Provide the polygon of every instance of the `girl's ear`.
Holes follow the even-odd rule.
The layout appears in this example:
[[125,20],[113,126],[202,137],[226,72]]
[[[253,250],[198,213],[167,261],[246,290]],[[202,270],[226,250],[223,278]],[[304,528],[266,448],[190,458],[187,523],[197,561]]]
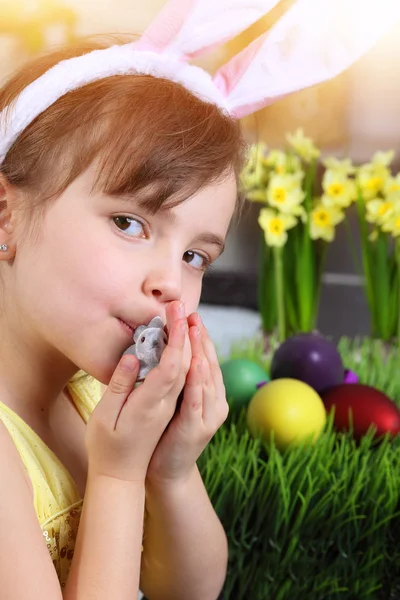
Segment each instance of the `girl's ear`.
[[14,256],[15,252],[15,245],[13,242],[13,213],[13,209],[15,212],[15,191],[4,175],[0,174],[0,260],[8,260]]

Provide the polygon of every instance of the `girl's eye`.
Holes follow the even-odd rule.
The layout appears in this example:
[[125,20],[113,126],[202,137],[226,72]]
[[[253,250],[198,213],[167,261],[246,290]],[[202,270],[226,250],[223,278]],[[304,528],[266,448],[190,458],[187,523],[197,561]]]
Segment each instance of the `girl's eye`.
[[143,224],[138,220],[131,217],[119,216],[115,216],[117,217],[113,217],[113,221],[119,229],[130,236],[135,237],[146,237],[146,233]]
[[210,265],[210,260],[205,256],[197,252],[191,251],[186,251],[183,256],[183,260],[187,263],[191,265],[190,266],[194,268],[205,272]]

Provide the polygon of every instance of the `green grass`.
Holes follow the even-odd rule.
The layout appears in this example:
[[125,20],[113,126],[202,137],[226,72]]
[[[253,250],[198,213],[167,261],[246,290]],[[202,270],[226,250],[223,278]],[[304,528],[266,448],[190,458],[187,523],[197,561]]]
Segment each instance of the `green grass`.
[[[253,439],[247,431],[244,411],[232,413],[201,456],[199,464],[208,492],[228,535],[230,551],[228,575],[224,589],[224,600],[370,600],[391,600],[400,597],[400,438],[393,440],[385,439],[378,445],[369,434],[358,445],[349,434],[335,434],[330,418],[324,432],[314,447],[295,447],[281,454],[272,443],[267,447],[258,439]],[[384,391],[400,405],[400,362],[397,350],[388,350],[377,341],[341,339],[339,346],[345,365],[358,373],[362,382],[370,384]],[[268,369],[271,354],[264,354],[261,340],[256,340],[244,347],[234,349],[231,356],[251,358]]]

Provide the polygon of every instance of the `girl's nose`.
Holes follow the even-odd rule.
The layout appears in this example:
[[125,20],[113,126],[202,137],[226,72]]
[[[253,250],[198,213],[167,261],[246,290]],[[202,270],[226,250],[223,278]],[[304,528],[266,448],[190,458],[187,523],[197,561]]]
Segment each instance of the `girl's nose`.
[[179,267],[164,263],[163,267],[161,267],[149,273],[144,283],[144,293],[149,297],[155,298],[159,302],[165,303],[180,299],[182,291],[182,281],[181,264]]

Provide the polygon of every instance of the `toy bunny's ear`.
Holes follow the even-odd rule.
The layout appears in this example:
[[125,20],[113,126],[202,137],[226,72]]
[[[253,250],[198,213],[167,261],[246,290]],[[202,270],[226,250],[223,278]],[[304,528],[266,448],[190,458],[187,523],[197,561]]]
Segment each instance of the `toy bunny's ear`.
[[332,78],[346,69],[372,47],[400,18],[400,1],[386,0],[298,0],[270,30],[261,36],[216,72],[214,82],[227,97],[227,107],[230,113],[237,118],[243,117],[291,93]]
[[271,10],[281,0],[169,0],[151,24],[145,31],[139,41],[134,44],[135,49],[150,50],[160,53],[167,51],[182,59],[188,59],[210,50],[214,47],[222,44],[250,26]]
[[134,334],[134,339],[135,343],[137,341],[139,337],[147,327],[146,325],[142,325],[138,327],[137,327]]
[[155,328],[159,328],[163,329],[164,328],[164,324],[162,319],[158,316],[155,316],[150,322],[147,327],[150,328],[150,327]]

